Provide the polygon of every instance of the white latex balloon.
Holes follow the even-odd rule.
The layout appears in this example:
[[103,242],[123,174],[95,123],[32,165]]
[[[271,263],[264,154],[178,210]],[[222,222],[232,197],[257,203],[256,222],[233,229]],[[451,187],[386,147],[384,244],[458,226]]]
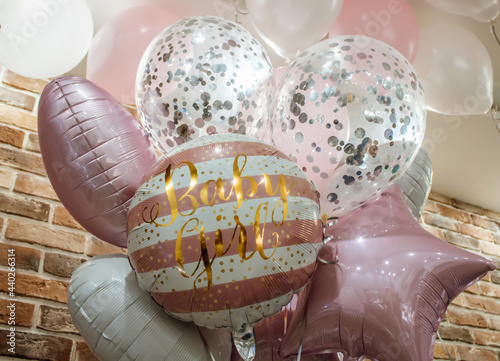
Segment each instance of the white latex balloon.
[[427,150],[423,147],[421,147],[413,162],[401,177],[394,182],[398,184],[403,188],[404,195],[407,202],[415,217],[419,219],[424,209],[425,204],[428,198],[431,188],[433,170],[430,156]]
[[482,22],[487,22],[495,19],[498,15],[500,10],[498,0],[424,0],[429,4],[441,10],[451,14],[468,16]]
[[[213,361],[197,328],[194,324],[172,319],[137,283],[136,276],[125,255],[97,256],[80,267],[73,273],[68,290],[68,306],[73,322],[95,355],[102,360],[111,361],[169,361],[190,360]],[[230,334],[225,330],[213,330],[203,329],[204,336],[212,350],[215,361],[229,361],[231,352]]]
[[342,7],[343,0],[312,0],[308,1],[300,0],[246,0],[246,5],[249,10],[250,19],[253,25],[259,34],[278,54],[284,58],[292,59],[301,51],[306,49],[318,42],[327,34],[329,30],[336,20]]
[[446,24],[437,24],[427,26],[421,29],[420,38],[420,47],[413,65],[419,75],[425,91],[428,109],[444,114],[461,115],[483,114],[489,111],[493,103],[493,72],[492,63],[488,52],[480,40],[468,30],[458,25]]
[[93,23],[90,11],[84,0],[0,0],[0,63],[9,69],[21,75],[33,78],[50,78],[66,73],[77,65],[85,56],[90,46],[93,33]]

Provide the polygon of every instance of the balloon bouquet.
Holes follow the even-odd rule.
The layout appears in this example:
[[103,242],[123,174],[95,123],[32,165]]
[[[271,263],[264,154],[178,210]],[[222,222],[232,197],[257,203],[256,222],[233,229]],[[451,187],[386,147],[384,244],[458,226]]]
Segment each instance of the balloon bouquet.
[[[141,60],[136,85],[136,97],[142,128],[114,98],[89,81],[68,75],[54,80],[45,88],[40,102],[39,130],[42,155],[52,184],[65,206],[87,230],[106,241],[128,248],[128,256],[96,257],[75,271],[69,287],[69,308],[75,324],[97,357],[108,360],[264,360],[288,359],[327,360],[364,357],[380,360],[431,360],[435,332],[451,299],[494,267],[487,260],[444,243],[421,229],[402,197],[401,187],[391,185],[412,164],[423,138],[426,114],[423,90],[413,67],[399,52],[379,41],[361,36],[343,36],[322,41],[299,55],[290,65],[276,88],[272,67],[263,48],[242,26],[220,18],[206,16],[185,18],[165,29],[151,44]],[[164,155],[158,159],[149,138]]]

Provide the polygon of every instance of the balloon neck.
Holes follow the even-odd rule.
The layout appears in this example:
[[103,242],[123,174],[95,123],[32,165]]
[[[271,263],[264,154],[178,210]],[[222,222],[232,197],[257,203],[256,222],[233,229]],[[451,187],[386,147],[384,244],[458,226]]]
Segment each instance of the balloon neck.
[[255,340],[255,336],[253,326],[246,324],[244,324],[242,328],[238,330],[232,332],[233,340],[236,348],[241,357],[245,361],[254,361],[256,353]]

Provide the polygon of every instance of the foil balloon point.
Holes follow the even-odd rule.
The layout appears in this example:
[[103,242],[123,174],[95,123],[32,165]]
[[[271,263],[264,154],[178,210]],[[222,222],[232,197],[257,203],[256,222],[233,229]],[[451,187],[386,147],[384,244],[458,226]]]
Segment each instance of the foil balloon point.
[[[386,361],[431,361],[433,357],[435,334],[448,306],[456,296],[495,268],[495,263],[484,258],[444,242],[422,229],[405,203],[401,187],[393,185],[377,199],[369,202],[340,219],[338,223],[327,230],[326,234],[333,238],[323,249],[334,248],[340,262],[334,264],[319,264],[312,278],[310,291],[307,298],[299,297],[293,317],[280,349],[280,356],[287,356],[298,353],[301,341],[303,354],[311,354],[341,351],[354,358],[366,357]],[[305,319],[305,330],[303,335],[299,329]]]
[[384,191],[409,166],[419,148],[425,132],[426,112],[425,98],[418,76],[410,63],[397,51],[380,41],[362,36],[340,36],[314,45],[294,60],[282,78],[274,106],[274,116],[271,121],[271,137],[275,146],[296,161],[313,182],[320,193],[321,211],[325,218],[337,217],[347,213],[364,202]]
[[207,135],[233,133],[253,135],[260,132],[267,132],[268,112],[274,90],[273,68],[263,48],[251,34],[242,27],[230,21],[218,17],[205,16],[186,18],[168,27],[154,39],[145,53],[139,66],[136,83],[136,100],[138,111],[144,126],[159,149],[164,152],[184,142]]
[[316,244],[321,243],[323,226],[320,219],[317,195],[313,186],[297,165],[277,149],[261,141],[236,134],[203,137],[180,146],[159,161],[147,174],[147,181],[139,187],[129,210],[128,225],[128,249],[130,262],[137,273],[139,282],[168,313],[177,318],[211,328],[225,327],[230,329],[243,355],[249,360],[255,355],[252,326],[261,319],[279,312],[304,285],[316,266]]
[[109,243],[122,247],[127,247],[126,223],[128,208],[132,198],[140,183],[140,175],[152,166],[158,159],[150,141],[130,112],[108,93],[88,80],[73,76],[64,76],[54,80],[47,85],[41,95],[38,112],[38,125],[41,153],[49,179],[60,200],[76,220],[88,231],[97,237]]

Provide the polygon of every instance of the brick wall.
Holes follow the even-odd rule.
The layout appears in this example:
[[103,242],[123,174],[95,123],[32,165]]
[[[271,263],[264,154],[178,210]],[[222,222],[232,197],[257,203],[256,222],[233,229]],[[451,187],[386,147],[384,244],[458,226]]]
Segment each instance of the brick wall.
[[[0,67],[0,284],[0,360],[38,359],[60,361],[85,361],[96,360],[73,325],[67,307],[67,290],[69,279],[74,269],[94,255],[110,253],[125,252],[121,249],[107,244],[88,234],[69,214],[59,201],[48,180],[41,157],[38,143],[36,111],[40,94],[47,82],[23,78]],[[7,341],[10,297],[8,293],[8,249],[15,251],[16,269],[15,291],[16,305],[16,355],[8,352]]]
[[[67,308],[66,292],[72,271],[82,263],[97,254],[125,252],[121,249],[107,244],[86,233],[59,202],[46,176],[38,145],[36,112],[39,96],[46,82],[23,78],[0,67],[0,327],[0,360],[39,359],[61,361],[85,361],[96,360],[72,324]],[[457,298],[449,308],[440,330],[449,351],[456,360],[487,361],[500,361],[500,271],[495,271]],[[432,192],[423,217],[424,227],[440,238],[456,245],[495,259],[500,267],[500,213],[485,210]],[[16,265],[16,355],[9,354],[6,340],[9,328],[8,324],[9,314],[7,306],[11,301],[9,294],[7,278],[8,271],[7,256],[10,249],[15,249]],[[438,342],[435,349],[436,359],[447,359],[442,347]]]
[[[500,217],[500,213],[484,209],[432,192],[426,205],[422,218],[423,227],[441,239],[472,252],[480,254],[496,261],[498,268],[457,297],[448,308],[445,320],[441,323],[439,331],[453,360],[487,361],[500,361]],[[441,344],[437,341],[435,349],[435,358],[449,360]]]

